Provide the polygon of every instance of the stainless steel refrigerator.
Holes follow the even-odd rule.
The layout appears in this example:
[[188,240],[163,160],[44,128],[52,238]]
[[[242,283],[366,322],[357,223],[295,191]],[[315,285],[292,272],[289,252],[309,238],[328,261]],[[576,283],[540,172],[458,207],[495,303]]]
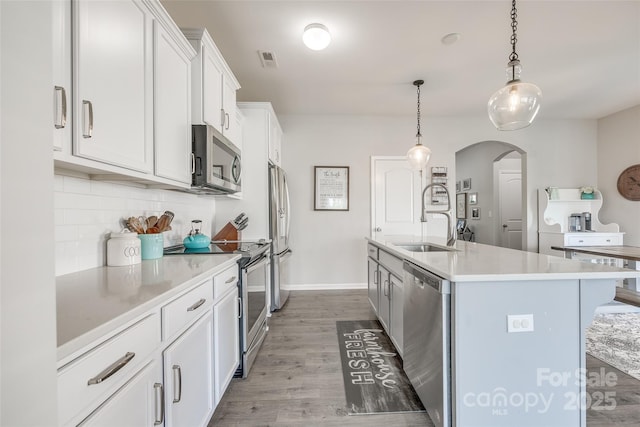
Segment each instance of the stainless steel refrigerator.
[[271,304],[271,311],[279,310],[283,307],[290,292],[282,287],[288,285],[288,275],[287,264],[292,254],[289,244],[290,216],[290,201],[286,175],[283,169],[273,164],[269,164],[269,236],[272,241],[272,257]]

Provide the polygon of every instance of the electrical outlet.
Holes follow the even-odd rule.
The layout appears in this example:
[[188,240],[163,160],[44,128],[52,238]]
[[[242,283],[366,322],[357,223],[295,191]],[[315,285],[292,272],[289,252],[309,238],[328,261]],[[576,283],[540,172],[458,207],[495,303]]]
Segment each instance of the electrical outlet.
[[517,332],[530,332],[534,331],[534,321],[533,314],[525,314],[523,315],[507,315],[507,319],[508,333]]

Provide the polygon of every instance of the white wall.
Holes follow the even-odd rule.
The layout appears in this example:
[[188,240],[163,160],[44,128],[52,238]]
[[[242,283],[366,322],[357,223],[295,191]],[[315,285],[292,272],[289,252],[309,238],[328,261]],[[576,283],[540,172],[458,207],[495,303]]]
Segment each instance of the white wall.
[[106,265],[106,243],[111,232],[120,231],[122,227],[121,219],[133,216],[159,216],[166,210],[172,211],[175,215],[170,231],[164,233],[164,246],[180,244],[191,228],[191,220],[198,219],[203,221],[202,232],[210,236],[215,212],[215,199],[210,196],[198,196],[174,191],[145,189],[126,185],[89,180],[85,177],[64,175],[59,170],[55,177],[55,248],[56,276],[96,267]]
[[628,201],[617,192],[617,180],[620,173],[629,166],[640,163],[640,105],[600,119],[598,123],[598,176],[597,185],[603,195],[603,205],[599,216],[602,223],[614,222],[620,225],[620,231],[625,232],[624,239],[625,245],[640,246],[640,201]]
[[[513,147],[499,141],[486,141],[463,149],[456,154],[456,165],[455,180],[460,181],[471,178],[471,189],[462,191],[468,193],[478,193],[478,203],[472,206],[467,203],[467,223],[474,233],[475,242],[496,245],[495,223],[498,219],[499,214],[495,209],[497,196],[494,192],[494,162],[500,155],[513,149]],[[471,207],[480,208],[480,219],[471,219]],[[518,163],[517,170],[521,169]]]
[[1,1],[0,6],[0,104],[1,139],[0,150],[0,415],[0,426],[38,426],[55,424],[57,418],[56,327],[53,244],[53,167],[51,158],[52,142],[52,47],[51,42],[52,22],[51,2]]
[[[283,165],[289,176],[292,203],[291,246],[296,256],[292,263],[291,284],[317,284],[366,283],[365,246],[364,237],[369,235],[370,226],[370,155],[404,155],[414,143],[415,117],[312,116],[285,115],[279,117],[284,131],[283,148]],[[538,121],[529,128],[513,132],[498,132],[486,118],[467,119],[445,118],[423,118],[423,140],[433,151],[430,166],[448,166],[451,177],[455,176],[455,153],[465,147],[481,141],[494,140],[512,144],[527,152],[527,169],[522,171],[527,176],[528,187],[525,195],[528,206],[526,232],[529,251],[537,251],[537,189],[551,185],[572,187],[593,183],[596,175],[596,121],[578,120],[552,121]],[[350,210],[346,212],[313,212],[313,167],[317,165],[350,166]],[[454,182],[451,178],[450,191],[455,192]]]

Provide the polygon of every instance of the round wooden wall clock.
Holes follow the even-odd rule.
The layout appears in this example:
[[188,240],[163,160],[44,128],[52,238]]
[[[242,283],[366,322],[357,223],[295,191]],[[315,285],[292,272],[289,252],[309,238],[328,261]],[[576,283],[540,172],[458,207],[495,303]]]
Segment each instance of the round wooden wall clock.
[[620,194],[628,200],[636,201],[640,201],[640,163],[629,167],[622,172],[619,177],[617,183],[617,187]]

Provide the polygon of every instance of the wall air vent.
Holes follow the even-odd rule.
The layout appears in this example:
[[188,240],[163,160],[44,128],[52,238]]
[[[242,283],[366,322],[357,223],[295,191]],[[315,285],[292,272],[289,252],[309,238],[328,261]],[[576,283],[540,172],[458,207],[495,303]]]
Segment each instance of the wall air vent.
[[276,58],[274,53],[269,51],[261,51],[259,50],[258,52],[260,59],[263,68],[277,68],[278,66]]

